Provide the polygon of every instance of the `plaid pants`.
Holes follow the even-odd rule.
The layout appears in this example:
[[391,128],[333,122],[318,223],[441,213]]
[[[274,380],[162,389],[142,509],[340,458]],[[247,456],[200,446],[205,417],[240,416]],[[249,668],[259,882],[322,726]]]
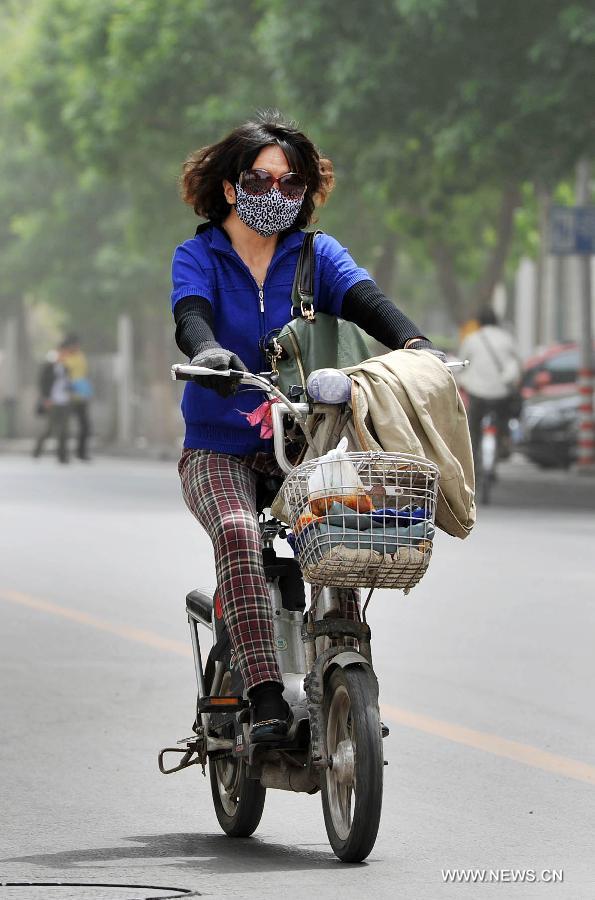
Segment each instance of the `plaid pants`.
[[239,457],[213,451],[185,449],[178,464],[183,495],[189,509],[208,533],[214,546],[217,580],[225,621],[247,690],[264,681],[282,682],[274,650],[272,614],[262,558],[262,547],[256,505],[256,488],[258,475],[280,474],[273,455],[267,454]]
[[[256,488],[259,476],[282,475],[272,454],[262,453],[239,457],[213,451],[184,449],[178,466],[184,499],[189,509],[208,533],[214,547],[217,580],[224,618],[247,690],[264,681],[282,682],[273,644],[273,621],[262,556],[262,546],[256,507]],[[359,619],[359,592],[346,592],[342,604],[344,617]]]

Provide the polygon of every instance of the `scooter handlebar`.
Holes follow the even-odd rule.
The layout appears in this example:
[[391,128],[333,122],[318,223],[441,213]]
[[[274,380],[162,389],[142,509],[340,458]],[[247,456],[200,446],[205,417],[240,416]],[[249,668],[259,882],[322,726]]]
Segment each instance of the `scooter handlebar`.
[[[173,364],[171,370],[172,380],[176,380],[191,381],[198,377],[212,376],[225,378],[236,377],[243,383],[251,383],[249,379],[261,376],[255,376],[243,370],[216,370],[201,366],[178,364]],[[248,375],[248,381],[245,380]]]
[[[256,375],[242,370],[217,370],[199,366],[180,364],[173,364],[171,370],[172,380],[192,381],[197,377],[205,376],[226,378],[233,377],[238,379],[239,383],[270,390],[272,386],[272,382],[267,374]],[[466,368],[469,364],[469,360],[448,361],[445,365],[451,370]]]

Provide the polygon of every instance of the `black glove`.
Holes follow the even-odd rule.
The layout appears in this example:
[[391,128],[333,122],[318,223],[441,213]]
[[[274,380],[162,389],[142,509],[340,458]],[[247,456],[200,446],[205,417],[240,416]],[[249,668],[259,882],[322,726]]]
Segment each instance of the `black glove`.
[[419,350],[425,350],[438,358],[441,362],[446,363],[447,361],[447,357],[445,353],[434,347],[430,340],[424,339],[411,340],[408,349]]
[[[222,371],[233,370],[248,371],[245,365],[237,355],[216,344],[203,345],[191,361],[191,365],[201,366]],[[239,381],[238,377],[197,376],[193,379],[202,386],[214,390],[222,397],[227,397],[236,392]]]

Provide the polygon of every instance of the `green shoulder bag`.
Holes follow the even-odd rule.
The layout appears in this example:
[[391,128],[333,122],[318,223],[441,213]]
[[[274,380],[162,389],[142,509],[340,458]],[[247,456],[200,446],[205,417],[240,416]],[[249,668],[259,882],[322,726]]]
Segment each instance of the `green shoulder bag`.
[[292,320],[277,333],[268,335],[266,349],[272,368],[279,373],[278,387],[287,396],[305,395],[307,378],[313,370],[324,368],[341,368],[356,365],[370,356],[370,352],[364,333],[354,324],[314,310],[314,285],[315,259],[314,242],[320,231],[306,233],[297,264],[292,290]]

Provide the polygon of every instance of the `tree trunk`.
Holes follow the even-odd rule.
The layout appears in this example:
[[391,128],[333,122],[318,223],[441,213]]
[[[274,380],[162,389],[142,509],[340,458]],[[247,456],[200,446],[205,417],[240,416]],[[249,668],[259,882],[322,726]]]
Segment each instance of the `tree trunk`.
[[545,327],[545,298],[546,276],[546,266],[548,251],[548,223],[551,200],[551,193],[544,185],[536,185],[536,191],[538,206],[539,234],[539,252],[536,267],[535,290],[535,301],[534,308],[535,312],[534,325],[534,342],[537,347],[544,341]]
[[483,274],[467,297],[458,280],[456,272],[455,256],[449,246],[443,241],[435,241],[430,251],[436,268],[439,285],[446,305],[454,321],[460,325],[480,308],[489,304],[496,286],[502,279],[514,230],[514,213],[520,201],[520,188],[516,184],[507,186],[503,191],[496,225],[497,235],[496,244],[488,256]]
[[147,389],[141,391],[144,409],[142,430],[150,448],[156,455],[166,455],[177,450],[176,440],[183,430],[178,420],[176,393],[170,377],[170,369],[178,354],[173,339],[173,332],[168,318],[158,311],[147,310],[143,323],[143,351],[144,370],[140,375]]
[[461,287],[456,276],[454,257],[450,249],[445,243],[438,241],[433,244],[430,250],[436,269],[439,286],[444,300],[452,318],[457,325],[463,324],[465,317],[465,305]]
[[514,214],[521,201],[520,189],[515,183],[504,188],[496,227],[497,231],[496,243],[487,261],[484,272],[475,287],[473,294],[479,309],[490,304],[495,287],[502,280],[504,268],[506,263],[514,230]]
[[20,295],[17,299],[5,297],[0,298],[0,306],[2,310],[4,327],[0,334],[0,338],[6,343],[4,364],[5,370],[1,395],[5,421],[4,428],[6,437],[20,437],[31,432],[34,424],[33,409],[36,401],[37,367],[31,353],[31,343],[29,333],[28,311],[24,298]]

